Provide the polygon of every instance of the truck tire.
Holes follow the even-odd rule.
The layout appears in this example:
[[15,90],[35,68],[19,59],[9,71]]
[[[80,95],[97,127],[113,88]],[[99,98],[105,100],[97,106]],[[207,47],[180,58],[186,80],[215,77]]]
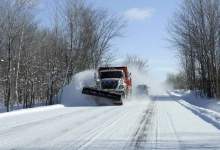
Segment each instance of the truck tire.
[[121,103],[114,103],[114,105],[119,106],[123,105],[123,102],[119,102]]

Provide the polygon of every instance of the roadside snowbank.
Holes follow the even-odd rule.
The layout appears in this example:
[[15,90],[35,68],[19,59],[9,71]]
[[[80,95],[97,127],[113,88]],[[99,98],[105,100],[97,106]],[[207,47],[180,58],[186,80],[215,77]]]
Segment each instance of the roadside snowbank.
[[220,102],[215,99],[202,98],[202,97],[197,96],[195,92],[187,91],[176,90],[176,91],[167,92],[172,96],[178,98],[177,102],[191,111],[196,115],[200,117],[206,121],[210,123],[219,129],[220,129]]
[[189,103],[193,105],[195,105],[203,108],[210,109],[212,110],[220,113],[220,101],[216,99],[210,99],[203,97],[198,96],[198,94],[195,94],[197,93],[192,91],[186,90],[188,91],[180,90],[177,90],[169,92],[170,94],[181,98],[182,99],[183,99]]
[[40,112],[46,112],[51,110],[63,108],[65,106],[58,104],[57,105],[47,106],[42,106],[33,108],[29,108],[17,110],[14,110],[10,112],[0,113],[0,119],[5,117],[9,117],[14,116],[26,114]]
[[91,86],[95,85],[94,76],[95,71],[93,70],[87,70],[76,74],[73,78],[70,84],[64,87],[61,96],[61,104],[62,104],[66,106],[95,106],[96,104],[94,100],[89,96],[84,95],[81,93],[84,86]]

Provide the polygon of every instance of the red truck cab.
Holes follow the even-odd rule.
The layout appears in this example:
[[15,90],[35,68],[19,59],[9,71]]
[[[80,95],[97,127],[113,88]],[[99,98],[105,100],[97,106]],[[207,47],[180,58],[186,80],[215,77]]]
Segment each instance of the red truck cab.
[[[102,79],[103,78],[107,77],[107,75],[113,76],[111,77],[114,78],[114,72],[118,72],[118,74],[115,73],[115,75],[118,79],[118,77],[122,78],[123,78],[125,86],[125,96],[127,96],[131,94],[132,88],[132,84],[131,73],[129,72],[127,67],[125,66],[121,66],[123,67],[101,67],[98,69],[99,77],[100,78]],[[123,76],[121,77],[120,76],[120,72],[123,72]],[[107,72],[109,73],[105,73],[107,74],[106,75],[103,73]],[[109,71],[110,72],[112,73],[110,75]]]

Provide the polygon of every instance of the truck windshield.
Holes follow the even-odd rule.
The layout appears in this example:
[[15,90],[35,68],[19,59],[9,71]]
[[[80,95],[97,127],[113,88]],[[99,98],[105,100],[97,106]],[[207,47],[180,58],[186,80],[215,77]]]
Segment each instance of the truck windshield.
[[110,71],[108,72],[100,72],[100,77],[101,79],[106,78],[122,78],[123,76],[123,72],[121,71]]
[[116,80],[106,80],[105,82],[105,80],[101,82],[102,88],[105,89],[116,89],[118,84],[118,81]]

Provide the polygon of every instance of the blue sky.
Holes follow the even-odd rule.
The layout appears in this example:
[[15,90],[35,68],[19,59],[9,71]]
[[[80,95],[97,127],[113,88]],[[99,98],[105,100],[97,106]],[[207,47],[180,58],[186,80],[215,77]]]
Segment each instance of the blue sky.
[[[127,25],[123,32],[124,37],[114,40],[113,45],[113,50],[117,51],[116,59],[123,59],[127,54],[140,56],[144,59],[148,59],[149,63],[149,74],[153,75],[156,78],[161,81],[165,80],[168,72],[177,72],[178,68],[178,60],[175,53],[175,48],[173,48],[168,41],[169,35],[167,32],[168,21],[171,20],[174,15],[174,13],[178,7],[180,0],[166,0],[168,1],[160,0],[103,0],[86,0],[95,7],[107,9],[111,14],[123,16],[127,22]],[[49,16],[49,11],[48,10],[41,12],[45,19]],[[43,4],[46,8],[50,5],[48,0],[42,0]]]

